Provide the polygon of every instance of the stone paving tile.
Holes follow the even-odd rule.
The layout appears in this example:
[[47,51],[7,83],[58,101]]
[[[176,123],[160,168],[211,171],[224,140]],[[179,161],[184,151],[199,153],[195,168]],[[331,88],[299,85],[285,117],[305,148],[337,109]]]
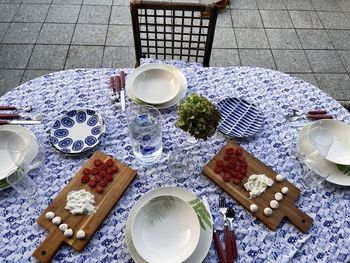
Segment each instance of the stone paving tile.
[[212,49],[211,57],[210,62],[210,66],[218,66],[222,67],[233,66],[241,66],[240,62],[237,49]]
[[326,11],[341,11],[341,9],[337,2],[338,1],[326,0],[311,0],[313,5],[315,8],[315,10]]
[[330,95],[337,100],[340,100],[349,99],[349,88],[350,78],[348,74],[316,74],[316,78],[318,83],[319,83],[319,88]]
[[293,25],[289,15],[287,11],[273,10],[260,10],[261,17],[265,28],[293,28]]
[[275,63],[270,49],[239,49],[239,54],[241,61],[242,66],[247,66],[260,67],[265,68],[276,69]]
[[331,40],[328,35],[326,30],[321,29],[317,30],[311,29],[297,29],[297,33],[304,49],[334,49],[334,47]]
[[[113,0],[84,0],[83,3],[83,5],[104,5],[111,6],[113,2]],[[125,1],[126,3],[126,0]],[[130,0],[129,1],[130,3]]]
[[113,5],[122,6],[129,6],[130,4],[130,0],[113,0]]
[[302,47],[300,43],[299,39],[296,33],[295,29],[266,29],[266,33],[271,47],[273,49],[301,49]]
[[17,11],[20,6],[19,4],[0,4],[0,22],[11,22],[13,19]]
[[62,4],[60,5],[64,4],[63,5],[69,4],[74,5],[78,5],[82,4],[83,0],[53,0],[53,2],[51,3],[56,4]]
[[231,9],[257,9],[257,5],[255,0],[236,0],[234,1],[230,1],[230,5]]
[[332,42],[336,49],[350,50],[350,30],[327,30]]
[[46,20],[46,22],[67,23],[76,23],[80,10],[80,6],[78,5],[62,5],[52,4],[49,10]]
[[[348,72],[350,72],[350,51],[338,51],[338,54],[343,64]],[[350,86],[350,83],[349,84]]]
[[280,9],[278,10],[286,9],[285,4],[284,6],[283,0],[256,0],[257,4],[259,9]]
[[308,58],[310,64],[314,73],[342,73],[346,72],[338,55],[336,51],[330,50],[306,50],[305,52]]
[[268,48],[270,47],[265,33],[264,29],[235,29],[235,36],[236,34],[238,48]]
[[48,23],[44,23],[43,27],[38,38],[37,43],[42,44],[70,44],[73,34],[75,26],[74,24],[66,24]]
[[81,24],[77,24],[73,37],[72,42],[72,44],[81,45],[104,45],[107,33],[107,25],[103,25]]
[[51,4],[52,0],[22,0],[22,3],[29,4],[29,3],[32,4]]
[[263,27],[262,21],[259,13],[258,10],[232,10],[231,13],[232,17],[233,25],[235,28],[244,27],[254,28],[255,27],[259,28]]
[[0,96],[11,90],[19,85],[24,72],[24,70],[16,70],[0,69]]
[[317,12],[318,16],[319,16],[321,21],[326,29],[350,29],[350,19],[343,14],[344,13],[334,12]]
[[289,13],[290,15],[295,28],[323,28],[323,26],[315,11],[289,11]]
[[50,5],[48,4],[22,4],[14,18],[14,22],[42,22],[44,21],[49,9]]
[[134,44],[134,40],[133,35],[132,26],[114,25],[110,25],[108,28],[107,38],[106,43],[107,46],[133,46]]
[[278,70],[284,72],[292,73],[311,72],[311,69],[308,62],[303,50],[272,50],[272,51],[276,64]]
[[3,43],[17,43],[28,44],[33,43],[33,45],[36,41],[42,26],[42,23],[12,23],[5,36],[3,40]]
[[110,6],[106,6],[100,5],[102,6],[94,5],[95,6],[89,5],[83,5],[80,11],[79,17],[78,19],[78,23],[82,23],[101,24],[108,24],[110,15],[111,8]]
[[214,37],[213,48],[237,48],[234,31],[232,28],[216,28]]
[[314,10],[314,8],[310,0],[284,0],[285,5],[288,10]]
[[29,60],[33,47],[33,45],[3,44],[0,47],[0,68],[6,69],[25,69]]
[[106,47],[104,53],[102,67],[111,68],[129,67],[132,68],[135,66],[136,60],[135,55],[135,51],[133,47]]
[[232,24],[231,13],[229,9],[225,9],[227,10],[223,10],[217,18],[216,24],[216,28],[221,27],[231,27],[232,29]]
[[104,47],[102,46],[71,46],[69,50],[68,57],[66,62],[65,69],[76,68],[100,68],[102,64],[103,53]]
[[0,23],[0,44],[3,39],[10,25],[10,23]]
[[348,0],[338,0],[338,4],[343,12],[350,12],[350,1]]
[[318,84],[314,74],[310,74],[298,73],[294,73],[290,75],[295,76],[299,78],[300,79],[304,80],[304,81],[309,83],[317,87],[318,87]]
[[131,25],[131,18],[130,11],[129,7],[119,6],[113,6],[112,9],[110,20],[110,24],[130,25]]
[[24,74],[22,78],[21,83],[22,84],[30,80],[32,80],[42,76],[57,71],[55,70],[48,70],[44,69],[46,70],[25,70]]
[[0,4],[4,4],[2,3],[7,4],[18,4],[16,3],[21,4],[22,2],[22,0],[0,0]]
[[32,55],[29,62],[28,69],[55,69],[59,70],[64,68],[64,66],[67,54],[69,47],[68,45],[36,45],[34,48]]

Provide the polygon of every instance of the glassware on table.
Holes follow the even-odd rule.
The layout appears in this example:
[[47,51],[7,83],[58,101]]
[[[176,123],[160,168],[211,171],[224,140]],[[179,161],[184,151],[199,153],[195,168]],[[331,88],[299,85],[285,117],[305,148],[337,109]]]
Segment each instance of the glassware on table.
[[162,154],[162,118],[160,113],[155,107],[147,105],[132,105],[128,110],[127,119],[129,132],[129,136],[131,141],[133,152],[135,156],[141,163],[146,164],[150,164],[155,162],[159,160]]
[[179,179],[187,178],[189,175],[189,164],[190,154],[184,149],[182,150],[175,150],[170,153],[169,158],[169,167],[170,173],[174,178]]
[[321,184],[329,177],[330,173],[326,170],[327,168],[326,164],[327,160],[326,160],[316,151],[313,152],[307,155],[302,155],[302,160],[304,163],[308,168],[308,170],[302,179],[303,183],[306,188],[315,188],[320,187]]
[[28,175],[23,169],[18,169],[12,173],[7,177],[6,178],[7,182],[18,192],[32,201],[35,201],[35,197],[37,196],[38,189],[36,184]]

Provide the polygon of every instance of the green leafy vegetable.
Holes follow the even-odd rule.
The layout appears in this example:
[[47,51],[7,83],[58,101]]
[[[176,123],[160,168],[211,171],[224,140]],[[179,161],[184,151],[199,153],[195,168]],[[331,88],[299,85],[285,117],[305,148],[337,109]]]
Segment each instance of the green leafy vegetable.
[[202,96],[193,93],[184,100],[180,102],[178,112],[179,118],[176,123],[176,127],[188,132],[197,139],[203,139],[205,140],[209,137],[213,135],[216,129],[221,118],[221,115],[218,109],[206,98]]
[[350,176],[350,165],[343,165],[337,164],[337,168],[343,173],[349,176]]

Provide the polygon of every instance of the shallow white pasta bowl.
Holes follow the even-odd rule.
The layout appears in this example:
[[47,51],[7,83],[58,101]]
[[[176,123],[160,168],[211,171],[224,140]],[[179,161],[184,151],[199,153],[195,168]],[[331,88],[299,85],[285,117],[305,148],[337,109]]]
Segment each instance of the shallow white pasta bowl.
[[159,196],[150,200],[143,206],[138,211],[132,226],[132,240],[139,255],[148,262],[161,263],[161,262],[174,263],[182,262],[191,256],[197,246],[200,235],[200,225],[196,214],[192,207],[188,203],[181,199],[173,196]]

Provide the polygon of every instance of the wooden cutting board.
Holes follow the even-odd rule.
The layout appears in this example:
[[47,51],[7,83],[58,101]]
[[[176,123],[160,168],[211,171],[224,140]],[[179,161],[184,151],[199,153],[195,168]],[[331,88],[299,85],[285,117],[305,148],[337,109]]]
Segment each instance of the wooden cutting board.
[[[64,241],[80,253],[87,244],[101,223],[122,195],[123,193],[136,176],[136,172],[120,162],[116,160],[114,160],[119,169],[117,173],[113,175],[113,181],[109,182],[102,193],[97,193],[86,184],[81,184],[82,170],[85,168],[94,168],[93,161],[100,158],[103,162],[111,158],[101,152],[97,151],[83,166],[64,189],[59,194],[55,199],[39,217],[37,223],[47,229],[49,232],[48,236],[32,254],[42,262],[49,262]],[[69,211],[65,209],[67,196],[72,190],[80,190],[84,189],[94,194],[97,210],[95,214],[91,215],[72,215]],[[52,224],[51,220],[46,219],[45,214],[51,211],[62,218],[62,223],[67,223],[69,227],[74,231],[73,237],[67,239],[56,225]],[[85,231],[86,235],[85,239],[81,240],[75,238],[77,231],[81,229]]]
[[[226,149],[232,147],[236,148],[240,145],[233,141],[229,141],[221,150],[203,169],[203,173],[222,188],[226,192],[235,199],[245,208],[250,212],[250,205],[254,203],[258,206],[258,211],[252,214],[265,224],[272,230],[276,230],[283,218],[287,218],[299,229],[303,232],[307,232],[313,221],[308,215],[298,209],[294,204],[300,194],[300,189],[299,189],[291,183],[286,180],[282,182],[277,182],[275,178],[277,173],[249,153],[244,150],[244,156],[248,165],[247,172],[247,177],[243,179],[241,185],[236,185],[231,182],[226,182],[222,179],[222,175],[216,174],[214,171],[216,160],[223,159]],[[275,181],[271,188],[270,186],[261,196],[255,198],[249,199],[249,194],[243,186],[246,181],[248,176],[253,174],[264,174]],[[279,207],[273,211],[272,216],[268,217],[264,215],[263,209],[269,206],[270,201],[274,199],[275,193],[280,192],[282,188],[286,186],[290,189],[287,195],[283,195],[283,199],[279,203]]]

